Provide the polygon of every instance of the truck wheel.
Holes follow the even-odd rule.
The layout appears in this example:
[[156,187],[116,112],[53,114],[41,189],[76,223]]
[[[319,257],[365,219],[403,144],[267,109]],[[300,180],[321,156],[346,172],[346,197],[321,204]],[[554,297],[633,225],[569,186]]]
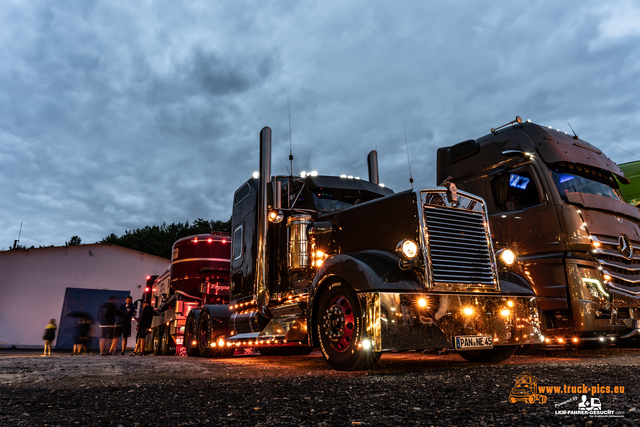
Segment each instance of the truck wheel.
[[547,402],[547,396],[543,395],[538,395],[538,401],[542,404],[546,404]]
[[153,328],[152,348],[153,354],[157,356],[157,355],[161,355],[161,349],[160,351],[161,345],[160,346],[162,328],[163,327]]
[[184,345],[186,349],[187,356],[191,357],[195,357],[199,356],[199,352],[197,342],[197,320],[195,316],[190,313],[186,321],[185,327],[184,340]]
[[213,349],[213,357],[220,358],[226,358],[231,357],[233,356],[235,352],[235,348],[227,346],[223,347],[217,347]]
[[170,348],[172,345],[172,338],[170,334],[170,329],[168,326],[164,326],[163,329],[161,337],[160,346],[160,352],[162,356],[170,355]]
[[298,347],[297,355],[308,355],[314,350],[313,347]]
[[322,294],[318,306],[318,310],[315,317],[321,351],[327,362],[335,370],[365,370],[370,368],[379,360],[381,353],[363,349],[358,346],[362,332],[362,318],[356,294],[347,282],[336,281],[329,285],[329,289]]
[[203,357],[210,357],[214,354],[210,345],[210,339],[211,335],[210,330],[211,323],[209,314],[207,310],[203,310],[201,314],[200,318],[198,322],[197,337],[198,347],[199,354]]
[[521,345],[517,346],[517,348],[515,352],[516,355],[533,355],[540,351],[543,345],[539,344],[529,344],[527,345]]
[[509,358],[516,350],[518,346],[499,346],[486,350],[479,350],[459,351],[458,354],[465,359],[471,362],[478,363],[499,363]]

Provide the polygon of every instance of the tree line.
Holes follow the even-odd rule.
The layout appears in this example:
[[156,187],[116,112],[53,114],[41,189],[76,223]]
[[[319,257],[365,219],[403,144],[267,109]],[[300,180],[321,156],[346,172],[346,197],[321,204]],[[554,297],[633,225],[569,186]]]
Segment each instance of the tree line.
[[[223,231],[230,232],[231,225],[230,221],[208,220],[198,218],[190,224],[188,220],[184,223],[177,223],[147,226],[133,230],[125,230],[124,234],[120,236],[113,233],[98,242],[103,243],[113,244],[138,251],[170,259],[172,246],[175,241],[181,238],[197,234],[207,234],[213,231]],[[72,236],[65,244],[65,246],[72,246],[82,244],[82,239],[78,236]],[[26,249],[32,249],[36,247],[27,248],[21,245],[16,244],[9,250]],[[42,248],[48,246],[39,246]]]

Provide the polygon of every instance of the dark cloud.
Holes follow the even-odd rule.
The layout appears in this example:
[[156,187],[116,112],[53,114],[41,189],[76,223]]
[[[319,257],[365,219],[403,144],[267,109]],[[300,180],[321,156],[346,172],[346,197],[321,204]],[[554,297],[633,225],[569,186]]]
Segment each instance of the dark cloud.
[[367,178],[366,155],[373,148],[379,151],[381,181],[398,191],[409,187],[407,146],[416,185],[435,185],[435,149],[481,135],[519,115],[567,131],[569,121],[581,137],[597,145],[618,163],[631,159],[618,147],[638,154],[639,108],[634,89],[640,75],[639,27],[640,9],[635,3],[559,2],[546,1],[517,6],[507,2],[404,2],[389,4],[362,2],[191,2],[187,5],[164,1],[131,4],[123,1],[48,2],[6,4],[0,14],[0,48],[4,54],[0,70],[0,201],[0,248],[11,246],[23,221],[23,245],[60,245],[77,233],[87,243],[134,227],[204,218],[228,220],[232,194],[258,167],[257,143],[260,129],[267,124],[274,130],[274,173],[288,173],[289,135],[288,106],[290,102],[294,174],[306,169],[337,175],[344,173]]

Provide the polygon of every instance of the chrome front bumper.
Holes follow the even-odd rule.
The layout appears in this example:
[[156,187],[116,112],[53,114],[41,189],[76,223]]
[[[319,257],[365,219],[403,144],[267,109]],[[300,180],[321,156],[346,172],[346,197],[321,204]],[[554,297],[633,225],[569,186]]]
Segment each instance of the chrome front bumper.
[[531,297],[509,297],[498,295],[456,294],[365,292],[358,295],[364,318],[364,327],[363,338],[371,339],[373,351],[391,351],[414,350],[433,348],[453,348],[453,337],[481,335],[493,337],[494,346],[529,344],[540,344],[543,339],[535,298]]

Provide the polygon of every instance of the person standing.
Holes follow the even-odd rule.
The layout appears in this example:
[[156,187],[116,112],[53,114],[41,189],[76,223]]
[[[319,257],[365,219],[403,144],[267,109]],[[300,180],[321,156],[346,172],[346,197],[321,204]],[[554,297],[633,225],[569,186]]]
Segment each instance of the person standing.
[[121,335],[122,337],[122,349],[121,354],[124,355],[128,339],[131,335],[131,322],[134,317],[135,319],[136,311],[136,307],[133,303],[132,297],[128,296],[125,303],[119,307],[119,312],[118,319],[116,324],[114,340],[110,351],[112,354],[116,352],[117,343]]
[[150,306],[149,302],[145,301],[143,303],[143,308],[141,312],[138,325],[136,329],[137,331],[137,341],[136,346],[134,350],[130,355],[145,355],[145,347],[146,335],[148,330],[151,326],[153,319],[155,315],[155,310]]
[[55,319],[51,319],[47,325],[43,336],[44,344],[44,353],[40,356],[51,356],[51,344],[55,338],[57,327]]
[[116,318],[118,310],[114,302],[116,296],[110,295],[105,303],[100,306],[99,311],[100,326],[101,336],[99,345],[100,347],[100,355],[103,356],[115,354],[115,350],[110,352],[111,347],[115,345],[116,340],[114,337]]

